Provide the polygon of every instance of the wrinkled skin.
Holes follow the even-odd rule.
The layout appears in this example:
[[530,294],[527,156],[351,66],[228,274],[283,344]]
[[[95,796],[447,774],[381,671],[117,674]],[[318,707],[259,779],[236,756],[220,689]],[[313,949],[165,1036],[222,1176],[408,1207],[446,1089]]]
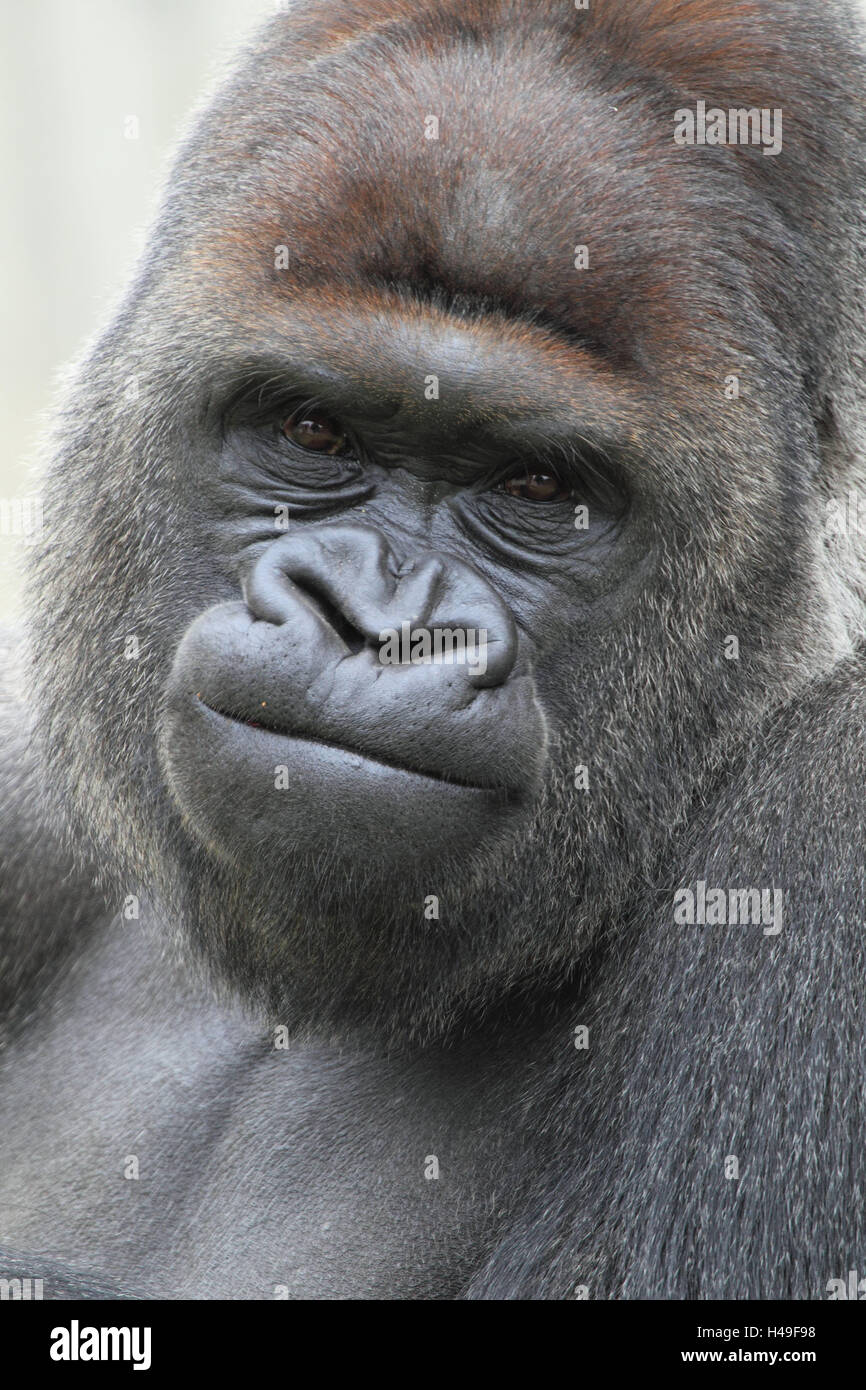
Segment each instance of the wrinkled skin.
[[[862,855],[864,554],[860,535],[827,536],[827,504],[863,487],[863,57],[848,5],[729,0],[601,0],[583,14],[552,0],[306,1],[269,24],[181,149],[149,250],[121,311],[83,363],[60,413],[44,487],[46,534],[32,561],[27,632],[6,661],[2,913],[4,1031],[0,1269],[47,1278],[48,1296],[551,1298],[819,1296],[863,1244]],[[783,149],[676,145],[673,113],[697,100],[783,111]],[[675,921],[674,893],[697,884],[782,893],[783,928]],[[383,661],[385,634],[484,634],[474,661]]]

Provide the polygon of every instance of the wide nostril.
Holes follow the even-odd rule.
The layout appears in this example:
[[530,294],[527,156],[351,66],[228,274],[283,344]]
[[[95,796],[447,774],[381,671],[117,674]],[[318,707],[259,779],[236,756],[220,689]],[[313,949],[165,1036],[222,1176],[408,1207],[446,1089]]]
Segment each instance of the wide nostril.
[[358,654],[367,644],[367,640],[362,632],[354,625],[323,588],[318,586],[308,576],[300,580],[295,580],[296,587],[315,607],[352,654]]
[[[255,619],[279,626],[312,617],[323,639],[330,633],[350,655],[379,650],[397,634],[402,645],[404,628],[431,635],[431,641],[408,659],[401,644],[399,663],[415,665],[440,656],[450,665],[466,660],[468,681],[479,688],[499,686],[508,680],[517,657],[518,641],[514,617],[480,572],[460,558],[431,551],[397,558],[382,533],[367,525],[325,525],[307,533],[275,541],[240,575],[245,604]],[[445,652],[445,638],[454,663]],[[470,644],[475,657],[469,661]]]
[[416,559],[412,557],[400,559],[392,553],[388,555],[387,566],[387,571],[396,579],[402,579],[412,575],[415,571],[417,563]]

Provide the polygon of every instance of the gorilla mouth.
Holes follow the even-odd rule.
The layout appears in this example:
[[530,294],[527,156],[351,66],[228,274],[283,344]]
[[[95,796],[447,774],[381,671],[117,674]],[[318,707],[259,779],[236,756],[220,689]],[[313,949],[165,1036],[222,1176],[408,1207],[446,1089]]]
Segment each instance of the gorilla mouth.
[[[329,617],[284,570],[300,564],[295,536],[273,556],[270,550],[255,560],[257,578],[244,599],[212,606],[192,621],[175,652],[159,740],[165,781],[192,834],[213,854],[246,873],[262,863],[280,869],[289,853],[309,855],[317,865],[324,847],[333,862],[390,883],[393,876],[467,862],[469,855],[500,849],[520,834],[541,786],[547,737],[531,676],[522,671],[512,678],[517,640],[511,624],[500,623],[510,641],[496,645],[481,686],[469,664],[403,663],[390,669],[378,660],[372,638],[357,653],[348,653]],[[307,561],[299,578],[342,575],[356,594],[362,591],[364,556],[377,594],[383,568],[369,527],[349,528],[349,539],[361,547],[359,562],[336,565],[326,544],[344,544],[346,531],[324,526],[306,541]],[[494,630],[496,612],[483,623],[462,618],[485,591],[482,578],[466,569],[466,586],[450,598],[465,628]],[[424,585],[441,598],[443,559],[418,567]],[[406,600],[424,614],[432,601],[425,591]],[[382,625],[358,618],[368,637]]]
[[370,753],[359,747],[301,733],[279,724],[258,718],[254,720],[242,714],[236,714],[210,704],[200,695],[196,695],[197,702],[213,716],[233,724],[280,739],[290,739],[297,744],[307,744],[311,748],[326,748],[372,765],[442,785],[497,797],[504,806],[517,806],[522,798],[519,792],[504,786],[460,781],[432,769],[414,766]]

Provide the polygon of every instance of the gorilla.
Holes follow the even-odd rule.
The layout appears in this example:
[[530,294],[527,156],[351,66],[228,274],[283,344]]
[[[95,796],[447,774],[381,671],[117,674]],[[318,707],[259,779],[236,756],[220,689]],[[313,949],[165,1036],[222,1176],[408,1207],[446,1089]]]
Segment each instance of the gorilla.
[[182,144],[147,251],[110,325],[81,360],[57,414],[43,483],[44,533],[31,555],[25,628],[7,637],[3,667],[1,1274],[46,1279],[46,1296],[262,1299],[821,1299],[866,1258],[866,1039],[863,1026],[866,551],[858,512],[866,488],[865,51],[853,4],[831,0],[295,0],[269,21]]

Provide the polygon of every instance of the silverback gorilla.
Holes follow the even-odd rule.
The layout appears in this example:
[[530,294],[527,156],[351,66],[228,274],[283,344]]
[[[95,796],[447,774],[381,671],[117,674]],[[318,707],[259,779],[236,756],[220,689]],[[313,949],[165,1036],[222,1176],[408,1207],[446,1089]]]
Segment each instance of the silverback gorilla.
[[[4,660],[0,1273],[44,1276],[47,1296],[462,1299],[815,1298],[866,1256],[863,991],[866,553],[864,394],[864,63],[853,8],[833,0],[566,0],[299,0],[268,24],[182,146],[148,250],[120,311],[80,367],[59,416],[44,485],[44,540],[32,550],[27,629]],[[447,660],[433,637],[464,635]]]

